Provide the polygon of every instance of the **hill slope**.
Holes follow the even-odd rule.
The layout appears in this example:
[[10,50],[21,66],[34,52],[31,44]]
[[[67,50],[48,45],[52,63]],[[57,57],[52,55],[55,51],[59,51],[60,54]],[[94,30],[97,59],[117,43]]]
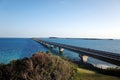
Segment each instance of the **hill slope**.
[[26,58],[19,60],[13,61],[9,64],[6,65],[2,64],[0,66],[0,80],[73,80],[74,69],[70,64],[68,61],[64,60],[59,57],[55,56],[51,56],[50,54],[40,53],[36,53],[38,54],[34,54],[31,58]]
[[79,65],[79,67],[76,65],[68,61],[57,56],[52,55],[44,53],[39,52],[39,53],[34,54],[31,58],[26,58],[19,60],[15,60],[11,62],[10,63],[5,65],[6,64],[0,64],[0,80],[108,80],[106,79],[111,80],[119,80],[119,77],[115,77],[106,75],[100,74],[96,72],[81,68]]

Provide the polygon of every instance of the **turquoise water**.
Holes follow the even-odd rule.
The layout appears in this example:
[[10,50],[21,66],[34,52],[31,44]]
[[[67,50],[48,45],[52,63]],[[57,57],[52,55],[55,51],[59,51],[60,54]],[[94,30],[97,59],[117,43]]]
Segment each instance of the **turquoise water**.
[[[99,50],[105,51],[112,52],[119,54],[120,54],[120,40],[90,40],[76,39],[49,39],[45,38],[42,40],[46,40],[47,41],[61,43],[71,45],[77,46],[81,47],[94,49]],[[115,65],[102,61],[89,57],[88,59],[88,63],[91,63],[96,66],[102,67],[106,67],[110,66],[114,67]],[[75,60],[79,60],[81,59],[77,56],[80,56],[76,53],[66,50],[64,52],[64,56]]]
[[[39,51],[45,51],[50,50],[46,48],[31,39],[27,38],[0,38],[0,63],[8,63],[13,60],[20,59],[26,57],[31,57],[32,55],[33,54]],[[90,40],[74,39],[55,39],[41,38],[44,40],[48,41],[61,43],[66,44],[82,47],[94,49],[106,51],[113,52],[120,54],[120,40]],[[53,52],[51,53],[61,56],[63,56],[70,59],[76,60],[80,60],[79,55],[76,53],[66,50],[65,49],[63,54],[56,53],[58,52],[58,48],[55,49],[49,51]],[[91,63],[96,66],[105,66],[103,67],[112,66],[116,66],[111,64],[89,57],[88,59],[88,63]]]
[[71,45],[82,47],[94,49],[106,51],[112,52],[120,54],[120,40],[90,40],[76,39],[50,39],[44,38],[41,40],[46,40],[47,41],[61,43]]
[[0,63],[8,63],[12,60],[20,59],[24,57],[28,57],[32,56],[33,53],[40,51],[46,51],[46,49],[41,45],[28,38],[0,38]]

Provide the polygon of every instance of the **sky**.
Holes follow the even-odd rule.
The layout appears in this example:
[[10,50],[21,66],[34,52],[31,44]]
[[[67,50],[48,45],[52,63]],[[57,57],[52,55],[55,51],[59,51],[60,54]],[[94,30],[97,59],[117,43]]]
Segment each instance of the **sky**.
[[0,37],[54,37],[62,37],[81,38],[111,38],[120,39],[120,0],[0,0]]

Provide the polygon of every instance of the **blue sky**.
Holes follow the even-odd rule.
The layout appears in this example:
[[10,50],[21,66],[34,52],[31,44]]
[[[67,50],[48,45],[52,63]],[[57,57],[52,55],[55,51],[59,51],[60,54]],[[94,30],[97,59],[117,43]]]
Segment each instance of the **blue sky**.
[[91,38],[120,38],[120,0],[0,0],[0,37],[48,37],[52,36],[59,37],[77,37],[82,38],[80,37]]

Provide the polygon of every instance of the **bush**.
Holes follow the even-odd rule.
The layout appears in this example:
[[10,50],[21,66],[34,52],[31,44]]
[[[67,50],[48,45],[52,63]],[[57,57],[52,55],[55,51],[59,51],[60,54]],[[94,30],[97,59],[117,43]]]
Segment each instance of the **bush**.
[[74,68],[72,67],[71,63],[66,60],[62,59],[61,58],[57,56],[53,56],[49,54],[44,54],[39,52],[39,53],[34,54],[31,58],[26,58],[19,60],[13,61],[9,64],[6,65],[2,64],[0,66],[0,80],[73,80],[73,79],[75,72]]

